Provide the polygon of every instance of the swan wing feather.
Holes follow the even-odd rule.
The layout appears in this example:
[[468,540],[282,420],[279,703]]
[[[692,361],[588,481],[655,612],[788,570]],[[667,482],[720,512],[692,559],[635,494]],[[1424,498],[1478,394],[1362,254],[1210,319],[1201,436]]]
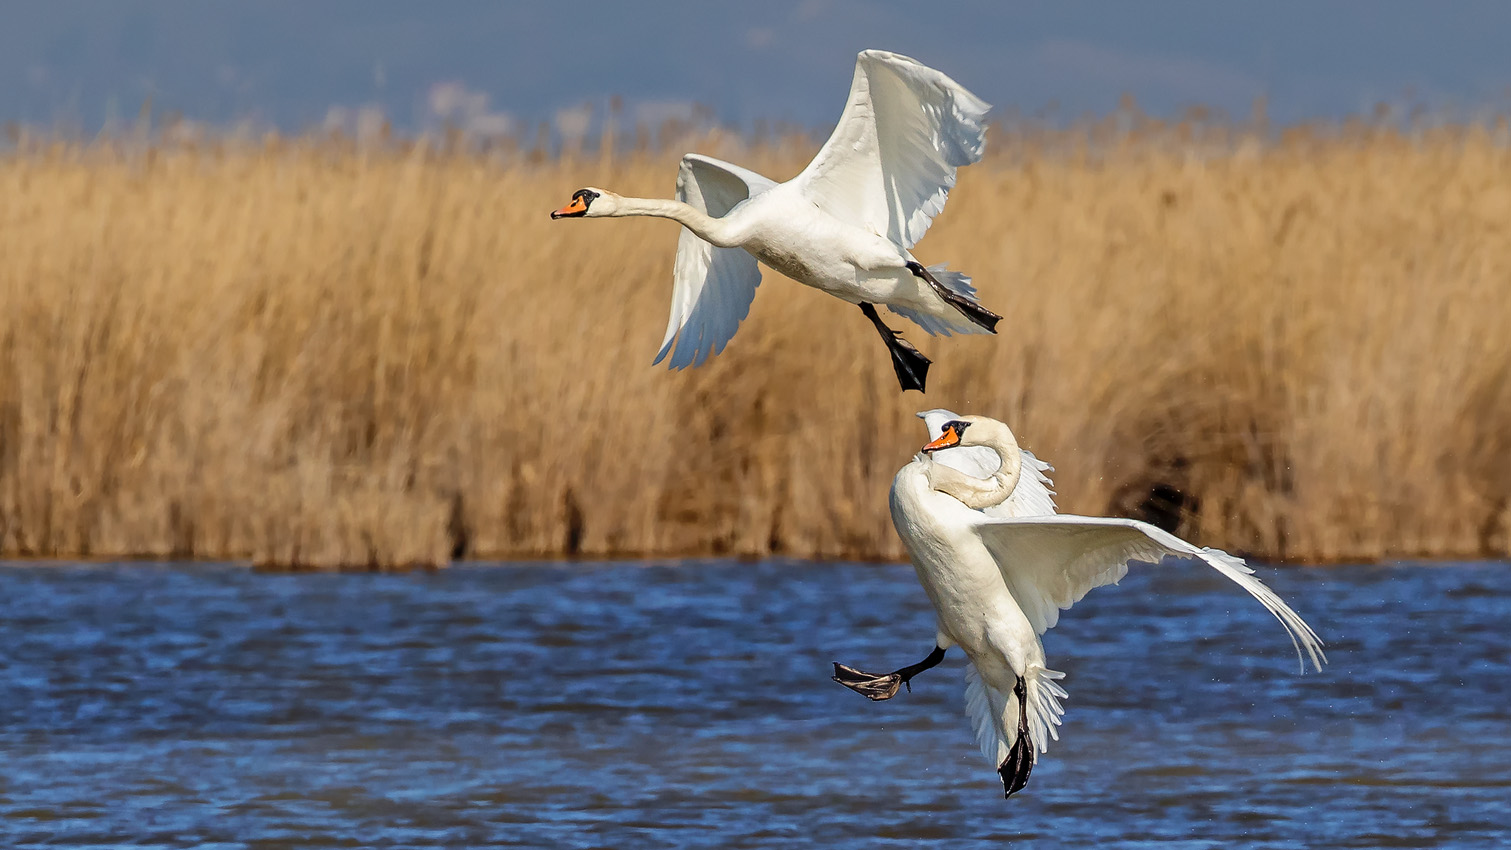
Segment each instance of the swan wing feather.
[[[1202,561],[1239,585],[1275,616],[1286,630],[1301,661],[1303,650],[1319,670],[1325,660],[1320,640],[1308,624],[1255,576],[1243,561],[1219,550],[1194,546],[1158,528],[1136,520],[1065,515],[1005,517],[982,517],[976,529],[994,558],[1010,591],[1038,634],[1056,625],[1060,609],[1068,609],[1091,589],[1120,581],[1131,562],[1159,563],[1168,556]],[[1064,675],[1033,663],[1025,673],[1026,711],[1035,759],[1047,749],[1049,740],[1056,739],[1066,693],[1058,682]],[[986,748],[978,721],[977,740]]]
[[1020,449],[1022,459],[1020,477],[1008,499],[998,505],[985,508],[983,512],[990,516],[1007,517],[1023,517],[1053,515],[1057,512],[1052,481],[1046,473],[1054,471],[1053,465],[1041,460],[1028,450]]
[[[663,342],[654,362],[660,363],[670,355],[669,367],[678,369],[702,364],[711,355],[721,352],[748,313],[761,277],[756,259],[742,248],[722,248],[714,246],[684,227],[680,233],[674,269],[674,284],[670,315]],[[681,160],[675,197],[710,216],[723,217],[744,201],[771,188],[776,183],[748,169],[702,155],[688,154]]]
[[1244,561],[1218,549],[1200,548],[1150,524],[1131,519],[1066,515],[1018,517],[990,517],[983,514],[975,526],[1018,604],[1039,635],[1057,624],[1060,609],[1068,609],[1094,588],[1121,581],[1131,562],[1158,564],[1167,557],[1200,561],[1216,570],[1248,592],[1283,625],[1304,667],[1306,656],[1319,671],[1325,659],[1320,638],[1302,618],[1256,577]]
[[990,106],[943,73],[902,55],[869,49],[859,54],[849,98],[833,133],[811,163],[795,180],[810,200],[836,218],[868,229],[907,249],[921,239],[936,215],[942,210],[959,168],[979,161],[984,150],[985,118]]

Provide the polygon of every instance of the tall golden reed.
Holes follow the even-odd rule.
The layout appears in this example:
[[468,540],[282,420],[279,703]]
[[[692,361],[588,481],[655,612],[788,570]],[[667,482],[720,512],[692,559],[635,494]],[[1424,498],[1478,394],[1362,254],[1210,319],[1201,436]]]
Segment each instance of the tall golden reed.
[[[1205,543],[1273,560],[1505,556],[1511,549],[1511,154],[1502,130],[1465,126],[1407,133],[1377,128],[1298,129],[1268,140],[1237,130],[1146,124],[1133,130],[995,131],[989,161],[968,170],[918,256],[973,273],[986,304],[1007,316],[996,338],[912,339],[936,360],[928,396],[900,395],[881,345],[856,309],[769,273],[749,319],[727,351],[704,368],[678,373],[649,365],[664,327],[676,230],[668,221],[550,222],[545,214],[584,184],[649,196],[668,196],[682,149],[530,159],[406,145],[368,150],[324,139],[172,147],[26,143],[0,159],[0,551],[7,555],[195,557],[310,566],[442,564],[450,558],[777,553],[818,558],[898,558],[885,507],[890,477],[923,440],[913,411],[937,405],[1006,419],[1026,446],[1053,461],[1064,510],[1178,517],[1181,531]],[[812,154],[808,142],[755,145],[708,137],[687,145],[787,178]]]

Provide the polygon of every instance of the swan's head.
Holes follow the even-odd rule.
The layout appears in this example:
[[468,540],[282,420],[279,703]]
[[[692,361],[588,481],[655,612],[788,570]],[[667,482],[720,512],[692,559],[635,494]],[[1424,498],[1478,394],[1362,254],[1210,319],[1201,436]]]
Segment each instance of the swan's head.
[[921,448],[924,453],[929,454],[945,449],[978,446],[992,448],[1003,454],[1019,450],[1016,441],[1008,427],[1002,423],[984,416],[966,415],[953,417],[942,423],[940,435]]
[[934,438],[922,447],[920,459],[926,456],[933,462],[927,464],[927,474],[932,487],[953,496],[972,508],[981,509],[1001,503],[1013,493],[1021,474],[1022,452],[1009,428],[1002,422],[983,416],[957,415],[945,410],[920,412]]
[[551,219],[587,217],[601,217],[613,215],[617,207],[618,196],[605,190],[592,187],[586,187],[575,191],[569,204],[551,213]]

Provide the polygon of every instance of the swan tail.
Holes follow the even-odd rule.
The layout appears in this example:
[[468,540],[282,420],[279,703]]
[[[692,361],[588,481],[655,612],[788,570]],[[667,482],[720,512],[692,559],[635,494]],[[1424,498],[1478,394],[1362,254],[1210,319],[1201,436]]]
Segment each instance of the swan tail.
[[972,282],[972,278],[961,272],[948,270],[947,264],[941,263],[926,268],[933,275],[936,281],[957,295],[977,301],[977,291]]
[[1063,674],[1035,665],[1006,692],[987,683],[973,663],[966,667],[966,707],[980,751],[994,764],[1003,784],[1005,796],[1009,797],[1026,787],[1032,769],[1037,763],[1039,754],[1047,750],[1047,739],[1058,737],[1056,727],[1063,712],[1059,700],[1067,694],[1056,682]]
[[1027,708],[1025,714],[1030,737],[1036,746],[1033,756],[1036,763],[1039,754],[1047,753],[1049,740],[1058,740],[1058,731],[1064,711],[1061,701],[1069,695],[1057,681],[1064,678],[1065,673],[1048,669],[1033,663],[1024,679]]
[[1009,731],[1001,721],[1007,715],[1012,696],[988,685],[984,680],[974,663],[968,663],[965,670],[966,686],[966,712],[971,722],[977,744],[983,756],[995,764],[1001,764],[1008,756],[1011,747],[1016,741],[1016,735],[1009,736]]
[[1069,695],[1058,682],[1064,678],[1063,673],[1033,663],[1011,691],[1004,691],[988,684],[973,663],[966,667],[966,709],[981,753],[995,764],[1006,762],[1012,750],[1021,743],[1035,764],[1039,755],[1047,752],[1049,740],[1058,740],[1058,731],[1064,711],[1061,700]]

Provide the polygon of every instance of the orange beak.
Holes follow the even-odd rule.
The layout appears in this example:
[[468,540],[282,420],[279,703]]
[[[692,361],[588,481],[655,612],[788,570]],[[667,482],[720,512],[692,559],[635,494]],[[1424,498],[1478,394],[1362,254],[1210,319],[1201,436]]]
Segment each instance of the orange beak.
[[585,215],[587,211],[587,206],[582,197],[578,196],[573,198],[570,204],[552,212],[551,217],[553,220],[566,217],[573,217]]
[[960,438],[953,426],[946,426],[940,437],[928,443],[921,448],[924,453],[929,453],[943,449],[957,446],[960,442]]

